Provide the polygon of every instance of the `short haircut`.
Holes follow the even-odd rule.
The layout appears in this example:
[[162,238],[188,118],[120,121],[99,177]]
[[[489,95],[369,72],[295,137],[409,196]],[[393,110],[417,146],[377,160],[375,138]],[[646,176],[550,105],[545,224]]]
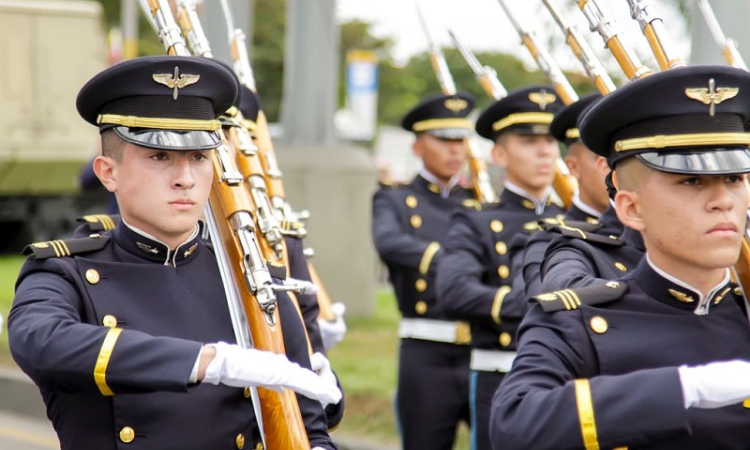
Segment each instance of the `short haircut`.
[[629,157],[618,162],[614,170],[617,181],[617,189],[636,192],[646,183],[648,176],[654,171],[641,162],[635,157]]
[[112,128],[101,132],[102,155],[109,157],[119,163],[122,161],[123,154],[123,150],[125,146],[125,141],[116,134]]

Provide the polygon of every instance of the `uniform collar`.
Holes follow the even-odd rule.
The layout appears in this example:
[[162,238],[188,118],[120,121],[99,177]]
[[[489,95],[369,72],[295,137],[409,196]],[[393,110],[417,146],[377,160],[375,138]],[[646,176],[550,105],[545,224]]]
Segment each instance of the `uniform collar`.
[[[519,204],[525,208],[535,211],[536,215],[540,215],[544,212],[545,208],[551,204],[551,196],[552,188],[548,187],[545,191],[540,199],[536,199],[520,187],[509,181],[505,181],[503,193],[501,195],[504,200]],[[514,195],[508,195],[505,193],[510,193]]]
[[579,194],[576,192],[573,197],[572,202],[572,206],[574,206],[589,216],[596,219],[600,219],[602,215],[601,213],[591,206],[587,204],[581,200]]
[[443,198],[447,198],[459,189],[459,183],[460,179],[459,175],[454,175],[444,187],[435,176],[424,168],[422,168],[418,174],[418,178],[421,178],[425,181],[428,191],[439,195]]
[[663,303],[680,309],[691,310],[697,315],[708,315],[711,309],[717,307],[724,298],[732,295],[732,290],[737,286],[730,281],[729,270],[727,270],[723,280],[719,283],[704,297],[700,291],[687,283],[667,273],[655,265],[646,254],[634,273],[634,279],[647,295]]
[[152,262],[160,263],[166,266],[175,266],[197,255],[199,249],[200,233],[200,227],[197,223],[192,235],[184,242],[172,250],[167,245],[148,233],[128,224],[123,217],[113,232],[113,236],[118,245],[130,253]]

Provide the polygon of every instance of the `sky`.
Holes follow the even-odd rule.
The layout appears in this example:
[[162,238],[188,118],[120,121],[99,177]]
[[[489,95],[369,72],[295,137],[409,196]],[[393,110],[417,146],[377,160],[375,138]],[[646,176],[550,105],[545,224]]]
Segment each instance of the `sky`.
[[[373,24],[372,33],[378,36],[392,36],[395,41],[394,56],[399,63],[405,63],[411,55],[428,50],[428,42],[418,18],[417,3],[422,11],[434,40],[443,47],[451,46],[448,29],[452,30],[463,43],[474,51],[496,51],[515,54],[526,62],[529,67],[536,67],[527,50],[521,45],[519,35],[505,14],[497,0],[337,0],[337,16],[340,21],[359,19]],[[581,66],[565,44],[562,32],[540,0],[505,0],[521,25],[534,30],[543,45],[555,44],[549,48],[558,64],[565,69],[582,70]],[[646,65],[659,70],[636,21],[631,18],[626,1],[599,0],[599,6],[608,8],[626,34],[626,39]],[[617,65],[598,34],[589,31],[587,20],[571,0],[552,0],[552,4],[560,11],[565,20],[578,28],[609,70],[617,70]],[[652,0],[663,20],[677,51],[687,59],[690,49],[689,37],[685,22],[671,2],[666,0]]]

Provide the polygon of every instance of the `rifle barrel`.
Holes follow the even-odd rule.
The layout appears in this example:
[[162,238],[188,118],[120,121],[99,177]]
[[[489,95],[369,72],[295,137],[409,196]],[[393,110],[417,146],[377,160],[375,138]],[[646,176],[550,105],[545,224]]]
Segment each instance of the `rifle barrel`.
[[462,44],[462,43],[450,29],[449,34],[455,46],[459,51],[474,73],[480,84],[488,95],[493,99],[498,100],[508,95],[507,90],[500,82],[494,69],[488,66],[482,66],[472,51]]
[[685,63],[682,58],[676,57],[674,49],[664,26],[663,18],[659,16],[655,5],[649,0],[628,0],[630,8],[631,15],[639,24],[643,33],[650,45],[652,52],[656,58],[659,65],[662,70],[666,70],[678,67],[684,67]]
[[720,25],[708,0],[698,0],[698,5],[709,29],[709,30],[717,44],[722,48],[722,54],[729,65],[747,70],[748,67],[737,48],[736,42],[732,39],[726,37]]
[[590,30],[598,32],[602,38],[606,47],[610,50],[628,79],[631,80],[641,78],[651,73],[650,69],[643,64],[632,49],[623,40],[624,32],[617,27],[617,23],[615,19],[608,19],[595,0],[576,0],[579,8],[587,19],[590,26]]

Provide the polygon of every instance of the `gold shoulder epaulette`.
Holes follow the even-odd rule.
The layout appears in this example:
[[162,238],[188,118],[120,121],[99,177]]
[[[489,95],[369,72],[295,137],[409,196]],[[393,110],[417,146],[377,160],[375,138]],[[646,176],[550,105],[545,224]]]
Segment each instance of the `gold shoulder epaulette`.
[[391,181],[379,181],[378,184],[380,188],[391,189],[399,188],[404,186],[407,184]]
[[466,199],[462,200],[462,205],[466,208],[472,208],[476,210],[477,211],[482,211],[483,207],[483,204],[477,200],[469,198],[470,199]]
[[565,310],[573,310],[577,309],[582,305],[592,305],[610,302],[622,298],[628,289],[627,284],[617,281],[611,281],[575,289],[568,289],[541,294],[531,298],[540,303],[545,312],[551,312]]
[[562,235],[567,237],[579,239],[598,244],[609,246],[619,247],[624,245],[624,242],[614,235],[606,236],[585,230],[595,225],[587,224],[587,227],[578,227],[584,222],[577,222],[574,224],[570,222],[566,222],[558,226],[557,228]]
[[92,215],[88,215],[75,219],[79,222],[88,224],[89,231],[96,232],[106,231],[114,229],[117,224],[120,220],[120,215],[94,214]]
[[46,241],[34,243],[26,246],[23,250],[23,255],[29,255],[36,259],[40,259],[57,258],[95,251],[104,248],[109,240],[109,236],[102,236],[95,234],[90,237],[74,239]]

